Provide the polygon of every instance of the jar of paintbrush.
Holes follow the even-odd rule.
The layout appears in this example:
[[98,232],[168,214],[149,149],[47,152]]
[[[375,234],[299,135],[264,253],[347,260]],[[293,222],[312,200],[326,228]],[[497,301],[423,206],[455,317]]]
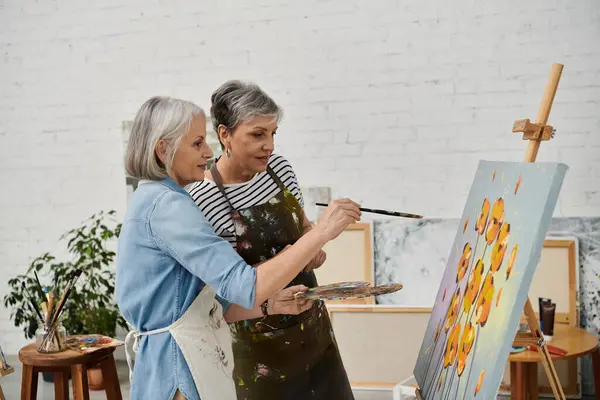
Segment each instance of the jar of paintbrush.
[[60,315],[55,311],[57,311],[54,294],[50,290],[49,288],[42,288],[46,301],[40,304],[43,320],[43,324],[37,329],[35,334],[36,338],[36,344],[37,350],[41,353],[56,353],[65,350],[66,329],[64,327],[61,322]]
[[65,342],[66,338],[66,330],[61,321],[62,312],[76,281],[83,271],[77,269],[70,278],[58,302],[55,297],[54,292],[47,288],[42,287],[36,272],[34,271],[37,288],[36,292],[38,292],[42,300],[39,304],[28,291],[24,282],[21,283],[28,296],[30,301],[42,324],[36,331],[36,347],[39,353],[56,353],[66,350]]
[[39,353],[57,353],[66,350],[65,342],[66,338],[66,329],[59,320],[53,327],[47,329],[45,325],[38,328],[35,333],[36,339],[36,346]]

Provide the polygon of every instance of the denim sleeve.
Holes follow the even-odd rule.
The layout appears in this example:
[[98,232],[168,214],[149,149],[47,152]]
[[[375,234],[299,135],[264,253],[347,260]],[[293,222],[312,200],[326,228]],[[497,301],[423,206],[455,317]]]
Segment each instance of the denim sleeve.
[[217,301],[221,304],[223,314],[227,311],[231,304],[231,303],[226,300],[222,298],[218,295],[215,296],[215,297]]
[[208,221],[193,201],[189,195],[172,191],[168,191],[158,199],[150,216],[149,223],[151,234],[157,246],[172,257],[191,273],[213,288],[219,297],[229,303],[235,303],[247,309],[252,309],[255,298],[256,269],[245,262],[227,241],[216,235]]

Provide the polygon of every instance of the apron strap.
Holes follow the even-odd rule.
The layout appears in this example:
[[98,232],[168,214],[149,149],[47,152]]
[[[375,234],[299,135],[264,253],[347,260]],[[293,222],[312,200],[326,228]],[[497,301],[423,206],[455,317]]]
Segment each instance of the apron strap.
[[213,179],[214,182],[223,196],[226,200],[231,209],[231,210],[235,211],[235,209],[229,200],[229,199],[225,191],[225,189],[223,185],[221,176],[217,168],[217,161],[219,160],[215,160],[215,161],[211,167],[210,171],[212,175]]
[[[222,182],[222,178],[219,172],[218,173],[217,162],[215,161],[211,167],[210,171],[212,175],[214,183],[215,183],[219,190],[225,198],[227,202],[231,209],[235,211],[235,209],[229,200]],[[267,172],[283,192],[286,188],[287,189],[281,180],[273,170],[270,166],[267,166]]]
[[281,180],[275,173],[270,166],[267,166],[267,171],[268,173],[271,177],[277,184],[280,188],[282,192],[283,191],[287,188],[286,187]]
[[139,339],[140,335],[138,331],[132,330],[127,333],[124,344],[125,348],[126,358],[129,369],[129,378],[130,384],[132,383],[133,367],[133,358],[132,353],[138,352],[137,351],[139,343]]
[[173,325],[167,327],[145,332],[140,332],[134,328],[127,333],[124,344],[127,362],[129,369],[129,378],[130,384],[132,383],[134,362],[132,355],[132,352],[136,354],[139,347],[139,341],[141,336],[147,336],[161,333],[168,332]]

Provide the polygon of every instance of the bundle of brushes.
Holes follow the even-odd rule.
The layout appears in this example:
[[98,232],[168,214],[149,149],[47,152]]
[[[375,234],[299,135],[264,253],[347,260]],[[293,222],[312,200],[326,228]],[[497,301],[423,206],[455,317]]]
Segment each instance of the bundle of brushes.
[[39,304],[27,289],[25,283],[21,282],[23,288],[28,295],[29,300],[34,311],[38,316],[44,327],[44,334],[37,346],[38,351],[44,353],[62,352],[65,348],[64,343],[64,338],[60,338],[59,327],[59,321],[63,311],[65,304],[69,297],[77,280],[83,271],[77,269],[68,281],[60,298],[57,303],[55,295],[57,288],[55,287],[52,291],[48,288],[44,289],[41,284],[37,273],[34,271],[36,282],[36,291],[42,299]]

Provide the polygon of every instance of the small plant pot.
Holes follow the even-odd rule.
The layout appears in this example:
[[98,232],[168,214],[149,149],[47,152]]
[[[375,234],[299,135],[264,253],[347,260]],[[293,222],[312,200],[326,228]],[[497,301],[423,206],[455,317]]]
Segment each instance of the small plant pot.
[[54,382],[54,374],[51,372],[42,372],[42,375],[43,381],[50,383]]
[[88,386],[89,390],[98,391],[106,389],[105,388],[103,379],[102,370],[97,366],[87,369],[88,382]]
[[[43,381],[45,382],[52,383],[54,382],[54,373],[52,372],[41,372]],[[69,371],[68,376],[69,381],[71,378],[71,374]]]

